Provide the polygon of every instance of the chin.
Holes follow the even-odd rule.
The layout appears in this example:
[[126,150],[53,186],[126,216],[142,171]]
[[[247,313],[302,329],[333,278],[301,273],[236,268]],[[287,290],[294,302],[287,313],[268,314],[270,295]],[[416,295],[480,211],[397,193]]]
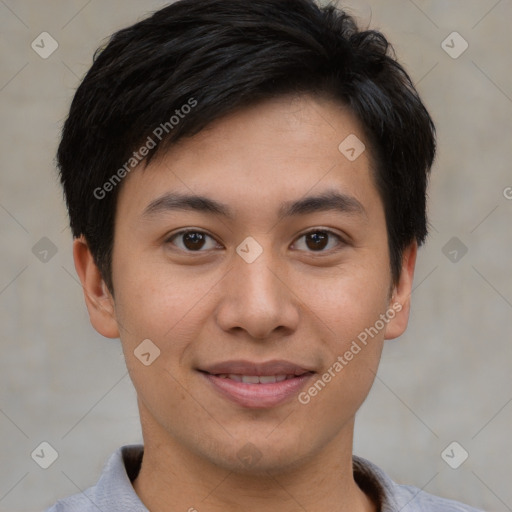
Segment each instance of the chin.
[[259,436],[248,436],[242,440],[235,441],[217,452],[216,456],[212,458],[212,452],[208,453],[207,456],[213,464],[221,467],[227,471],[242,475],[264,475],[270,473],[282,473],[303,466],[305,459],[313,455],[306,453],[301,453],[297,448],[299,444],[298,438],[295,443],[290,435],[287,439],[288,444],[284,446],[281,440],[269,441],[267,432]]

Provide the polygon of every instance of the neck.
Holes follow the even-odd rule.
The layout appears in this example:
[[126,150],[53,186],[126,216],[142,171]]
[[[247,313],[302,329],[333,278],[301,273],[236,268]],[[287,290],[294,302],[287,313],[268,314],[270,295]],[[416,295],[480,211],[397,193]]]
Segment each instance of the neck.
[[147,508],[153,512],[166,512],[170,510],[180,510],[192,512],[233,512],[246,509],[270,512],[295,512],[302,509],[313,512],[329,510],[339,512],[377,512],[377,507],[354,481],[352,467],[352,443],[353,423],[336,439],[308,459],[293,467],[276,467],[269,470],[241,473],[219,466],[193,452],[155,425],[143,420],[144,454],[141,469],[133,484],[134,490]]

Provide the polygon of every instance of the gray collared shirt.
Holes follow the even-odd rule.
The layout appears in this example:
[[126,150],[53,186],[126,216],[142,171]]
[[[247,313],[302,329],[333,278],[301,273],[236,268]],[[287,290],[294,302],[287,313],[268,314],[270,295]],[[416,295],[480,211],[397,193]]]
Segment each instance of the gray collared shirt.
[[[112,454],[105,465],[100,478],[97,484],[78,494],[60,500],[55,504],[44,512],[149,512],[133,489],[132,482],[136,477],[140,468],[143,454],[143,444],[122,446]],[[353,456],[354,478],[363,491],[370,495],[380,506],[380,512],[484,512],[452,500],[445,499],[432,495],[412,486],[396,484],[378,467],[362,457]]]

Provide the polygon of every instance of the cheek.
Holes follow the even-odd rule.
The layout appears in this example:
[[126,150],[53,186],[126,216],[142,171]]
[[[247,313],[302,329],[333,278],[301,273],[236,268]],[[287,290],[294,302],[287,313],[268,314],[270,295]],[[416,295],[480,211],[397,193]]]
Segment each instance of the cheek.
[[172,276],[155,266],[139,264],[135,261],[126,262],[118,260],[118,275],[127,276],[115,288],[116,318],[121,327],[121,340],[127,368],[139,399],[146,410],[170,431],[174,428],[168,412],[179,409],[187,417],[194,418],[199,412],[187,393],[188,384],[187,377],[181,372],[180,365],[188,350],[193,347],[193,342],[198,336],[198,331],[203,323],[201,319],[204,314],[204,304],[201,300],[213,284],[210,279],[205,279],[204,287],[196,283],[192,286],[187,285],[187,280],[175,272]]
[[[383,346],[385,327],[380,315],[386,312],[386,295],[382,293],[376,295],[357,294],[353,293],[346,296],[342,294],[337,295],[337,302],[320,313],[322,320],[324,351],[325,349],[324,365],[316,380],[299,395],[298,399],[308,412],[307,417],[313,428],[326,428],[332,435],[336,434],[336,429],[350,420],[365,400],[373,384],[378,368]],[[324,418],[326,410],[332,421],[327,428]]]
[[199,279],[195,278],[190,274],[175,268],[171,272],[168,265],[140,258],[126,259],[117,258],[117,272],[119,276],[123,276],[118,285],[114,284],[116,292],[116,317],[126,327],[125,331],[129,338],[140,337],[158,340],[163,343],[168,338],[176,338],[175,332],[180,332],[185,325],[187,330],[192,327],[190,319],[202,308],[202,300],[215,283],[214,276],[204,276]]
[[391,279],[387,261],[381,261],[377,258],[367,258],[363,256],[357,261],[352,261],[346,265],[340,265],[329,274],[321,278],[315,275],[304,275],[299,279],[295,279],[294,286],[298,295],[315,315],[318,322],[331,334],[332,344],[339,350],[356,337],[367,328],[371,327],[388,308],[388,295]]
[[373,382],[380,360],[387,323],[392,319],[391,315],[386,316],[389,307],[388,300],[388,292],[390,284],[390,276],[388,268],[377,262],[375,265],[354,265],[346,270],[339,270],[338,278],[332,278],[323,286],[316,280],[302,282],[303,292],[309,299],[305,301],[308,308],[314,312],[315,324],[314,331],[321,333],[321,338],[326,357],[324,358],[325,388],[321,382],[309,394],[312,399],[317,394],[323,394],[322,402],[343,414],[336,406],[343,396],[343,404],[350,409],[357,408],[366,396]]

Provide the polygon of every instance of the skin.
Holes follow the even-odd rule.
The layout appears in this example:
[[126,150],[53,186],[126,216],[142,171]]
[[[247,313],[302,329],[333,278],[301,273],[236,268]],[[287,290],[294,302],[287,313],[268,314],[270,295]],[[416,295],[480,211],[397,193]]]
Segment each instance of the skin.
[[[181,142],[146,168],[136,170],[124,179],[117,206],[112,268],[114,297],[107,289],[83,238],[74,241],[75,265],[83,286],[92,325],[104,336],[121,340],[128,369],[137,393],[145,450],[141,472],[132,485],[144,504],[153,512],[196,509],[200,512],[229,511],[372,511],[378,508],[358,487],[351,472],[354,417],[374,382],[384,340],[398,337],[406,329],[417,247],[414,242],[404,251],[401,277],[396,286],[392,285],[383,205],[371,176],[369,148],[351,163],[337,148],[350,133],[365,141],[358,120],[332,100],[307,96],[272,99],[222,118],[198,134]],[[255,409],[240,406],[222,397],[198,371],[198,367],[232,359],[256,361],[283,359],[314,369],[320,377],[361,333],[397,302],[403,308],[306,406],[295,397],[276,407]],[[330,189],[357,198],[365,212],[319,211],[277,219],[280,204],[317,194]],[[168,192],[201,194],[229,206],[234,215],[230,220],[202,211],[164,210],[144,216],[147,205]],[[192,251],[183,236],[169,240],[170,236],[185,228],[204,231],[211,236],[198,251]],[[248,235],[254,238],[264,251],[254,262],[246,263],[235,250]],[[133,354],[143,339],[150,339],[160,350],[160,356],[146,367]],[[332,230],[327,246],[315,251],[305,232]],[[236,455],[249,442],[262,456],[246,467]]]

